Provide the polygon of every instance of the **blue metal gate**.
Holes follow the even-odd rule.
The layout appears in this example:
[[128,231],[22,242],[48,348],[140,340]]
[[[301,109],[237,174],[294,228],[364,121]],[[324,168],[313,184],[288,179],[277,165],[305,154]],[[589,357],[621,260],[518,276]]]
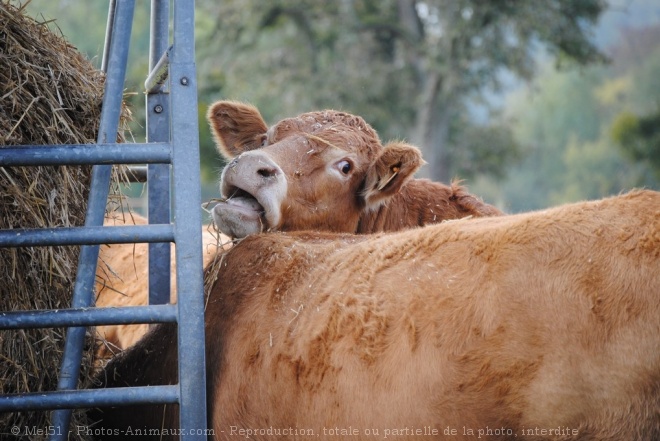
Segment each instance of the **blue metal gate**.
[[[116,144],[135,0],[111,0],[102,69],[107,73],[97,145],[17,146],[1,149],[0,166],[73,165],[94,164],[85,227],[0,230],[0,247],[82,245],[71,308],[58,310],[0,312],[0,329],[13,329],[47,327],[67,327],[67,335],[57,391],[40,392],[0,396],[0,411],[53,409],[54,440],[66,439],[72,409],[102,406],[153,403],[179,403],[181,436],[183,440],[205,438],[206,416],[202,259],[196,71],[194,57],[194,0],[174,0],[171,12],[169,0],[152,0],[151,23],[150,72],[145,85],[147,92],[147,143]],[[179,384],[174,385],[88,390],[76,390],[86,326],[106,324],[159,323],[178,322]],[[100,244],[149,242],[150,290],[150,306],[96,309],[92,307],[96,269]],[[137,226],[104,227],[103,223],[109,188],[112,164],[148,164],[149,225]],[[178,301],[176,305],[169,304],[170,242],[176,243]],[[170,175],[173,179],[172,192],[173,213],[170,213]],[[170,11],[172,18],[172,40],[170,45]]]

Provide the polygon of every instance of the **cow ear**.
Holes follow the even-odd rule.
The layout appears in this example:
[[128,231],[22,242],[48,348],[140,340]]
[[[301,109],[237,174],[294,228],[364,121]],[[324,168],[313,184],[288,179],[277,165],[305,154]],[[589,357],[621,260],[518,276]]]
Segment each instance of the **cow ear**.
[[266,135],[268,128],[257,108],[251,105],[234,101],[218,101],[209,108],[207,116],[218,150],[225,158],[230,159],[246,151],[259,148]]
[[380,155],[372,165],[367,172],[364,189],[364,197],[367,207],[373,207],[383,203],[389,198],[395,195],[407,181],[411,179],[416,171],[425,163],[419,149],[411,145],[400,142],[394,142],[386,145]]

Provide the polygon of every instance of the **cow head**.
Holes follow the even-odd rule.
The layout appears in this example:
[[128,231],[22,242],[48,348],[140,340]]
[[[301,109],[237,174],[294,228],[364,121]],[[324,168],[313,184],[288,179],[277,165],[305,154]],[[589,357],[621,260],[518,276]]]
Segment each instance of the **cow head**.
[[288,118],[268,128],[258,110],[252,106],[231,101],[220,101],[211,106],[207,116],[220,152],[229,161],[221,175],[220,190],[224,200],[213,209],[214,222],[223,233],[235,237],[266,231],[319,230],[324,231],[355,232],[361,215],[366,210],[376,208],[397,193],[423,163],[419,150],[415,147],[399,142],[382,145],[375,131],[360,117],[332,110],[306,113],[294,118]]

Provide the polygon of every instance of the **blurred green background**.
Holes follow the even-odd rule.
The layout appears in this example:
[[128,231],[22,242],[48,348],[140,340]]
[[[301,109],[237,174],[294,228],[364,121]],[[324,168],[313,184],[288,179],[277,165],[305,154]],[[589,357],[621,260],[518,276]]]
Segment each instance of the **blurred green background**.
[[[216,181],[223,163],[216,153],[204,115],[209,104],[219,99],[243,100],[258,106],[268,123],[307,111],[333,107],[363,116],[380,134],[382,140],[403,139],[420,146],[428,163],[418,175],[446,182],[459,178],[474,193],[508,212],[532,210],[578,200],[599,198],[637,187],[660,189],[660,4],[655,0],[557,0],[535,1],[499,0],[341,0],[335,1],[291,0],[196,0],[196,35],[203,198],[217,197]],[[26,6],[29,14],[64,36],[99,66],[104,39],[108,0],[33,0]],[[126,91],[136,119],[131,130],[136,140],[144,139],[144,79],[147,75],[149,0],[137,1]]]

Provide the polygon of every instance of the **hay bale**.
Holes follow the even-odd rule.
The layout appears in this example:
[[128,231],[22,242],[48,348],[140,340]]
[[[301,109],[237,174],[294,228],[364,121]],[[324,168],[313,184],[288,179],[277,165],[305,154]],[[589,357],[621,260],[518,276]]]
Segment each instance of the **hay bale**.
[[[76,144],[96,142],[102,102],[104,75],[60,36],[55,34],[45,25],[23,15],[23,11],[4,0],[0,0],[0,155],[2,146],[24,144]],[[90,180],[91,167],[58,166],[54,167],[0,167],[0,229],[83,226]],[[35,247],[31,248],[0,248],[0,311],[65,308],[70,306],[75,278],[79,247]],[[56,390],[65,333],[65,329],[36,329],[17,331],[0,331],[0,386],[2,394]],[[18,412],[0,414],[0,425],[7,436],[12,426],[44,428],[49,426],[50,412]],[[94,340],[89,332],[80,379],[85,383],[92,374]],[[86,424],[84,412],[74,412],[73,424]],[[126,124],[130,116],[124,108],[122,121]]]

